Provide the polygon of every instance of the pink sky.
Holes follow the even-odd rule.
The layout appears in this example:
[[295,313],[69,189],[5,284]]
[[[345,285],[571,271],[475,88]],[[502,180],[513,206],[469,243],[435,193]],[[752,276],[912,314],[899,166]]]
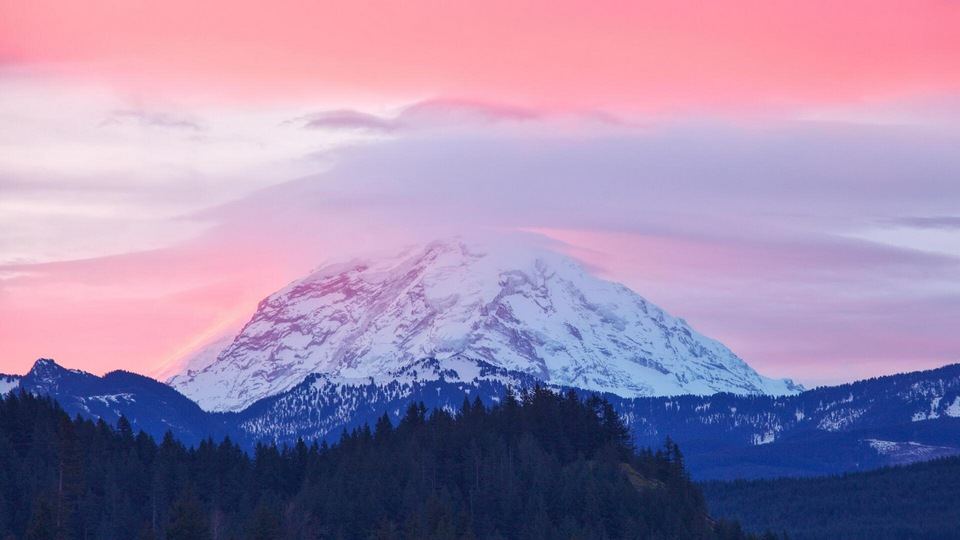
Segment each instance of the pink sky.
[[614,111],[711,111],[718,107],[785,107],[956,91],[960,86],[956,59],[960,5],[944,0],[813,2],[779,1],[566,2],[544,1],[461,2],[434,0],[411,2],[309,2],[282,0],[263,3],[213,0],[204,2],[5,0],[0,5],[0,58],[12,64],[58,63],[70,65],[78,75],[107,80],[150,94],[172,93],[242,101],[308,99],[403,101],[431,96],[454,96],[542,107],[596,108]]
[[243,321],[259,299],[322,262],[357,248],[378,248],[470,228],[531,229],[569,243],[566,249],[603,275],[625,283],[731,348],[763,373],[817,384],[960,362],[960,108],[960,3],[951,1],[867,2],[406,2],[82,2],[0,1],[0,372],[23,373],[40,355],[97,373],[120,368],[161,376],[198,345]]

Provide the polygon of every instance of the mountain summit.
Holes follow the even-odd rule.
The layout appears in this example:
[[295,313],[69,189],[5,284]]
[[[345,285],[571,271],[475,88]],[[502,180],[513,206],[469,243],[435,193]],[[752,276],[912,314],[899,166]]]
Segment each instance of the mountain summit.
[[719,342],[709,339],[624,286],[589,275],[574,259],[540,248],[474,244],[458,239],[434,242],[390,260],[356,261],[324,267],[262,300],[254,316],[211,365],[173,377],[169,383],[208,410],[238,411],[258,400],[292,388],[313,372],[347,379],[388,378],[424,358],[455,362],[462,372],[465,359],[532,376],[549,384],[612,393],[626,397],[727,392],[743,394],[792,394],[802,389],[788,380],[764,378]]

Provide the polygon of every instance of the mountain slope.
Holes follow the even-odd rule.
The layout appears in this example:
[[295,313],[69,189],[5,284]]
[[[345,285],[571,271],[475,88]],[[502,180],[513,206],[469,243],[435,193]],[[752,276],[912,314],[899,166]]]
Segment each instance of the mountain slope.
[[[659,447],[667,436],[680,444],[691,472],[699,479],[752,478],[778,476],[813,476],[909,463],[960,453],[960,419],[953,405],[960,400],[960,363],[934,370],[894,375],[833,387],[822,387],[791,396],[718,395],[626,398],[610,394],[602,394],[624,418],[639,445]],[[522,373],[505,371],[485,363],[475,367],[466,362],[429,359],[415,363],[396,380],[388,378],[348,379],[316,374],[291,390],[259,401],[236,415],[237,431],[244,440],[264,439],[292,443],[297,437],[336,440],[340,433],[366,423],[373,425],[385,412],[396,422],[410,402],[423,401],[428,408],[458,410],[465,396],[472,400],[478,396],[488,403],[499,401],[508,388],[531,388],[538,381]]]
[[[822,387],[791,396],[718,395],[626,398],[610,394],[603,395],[627,423],[635,441],[642,446],[659,447],[667,436],[679,443],[685,454],[687,466],[696,479],[758,478],[780,476],[817,476],[908,463],[960,453],[960,363],[933,370],[888,376],[834,387]],[[81,371],[65,369],[48,360],[40,360],[22,380],[24,390],[54,397],[71,413],[114,422],[123,413],[137,429],[143,429],[159,438],[169,429],[191,444],[226,433],[249,449],[257,441],[293,444],[299,438],[337,440],[342,431],[376,423],[385,413],[396,423],[411,403],[423,402],[428,409],[459,410],[465,398],[493,404],[501,400],[509,388],[530,389],[540,382],[528,374],[503,369],[481,361],[424,359],[409,365],[395,375],[355,379],[316,373],[286,392],[263,399],[237,413],[210,413],[160,382],[126,372],[114,372],[99,378]]]
[[449,359],[442,363],[435,359],[424,359],[404,368],[394,376],[363,379],[350,379],[322,374],[309,375],[300,385],[278,395],[265,398],[236,414],[237,435],[247,440],[271,440],[292,442],[301,437],[306,440],[321,439],[335,440],[344,429],[349,430],[367,424],[374,425],[384,413],[393,421],[397,423],[410,403],[423,402],[429,409],[458,410],[466,397],[472,401],[478,397],[486,404],[498,403],[509,388],[533,388],[540,382],[530,376],[519,372],[510,372],[480,361],[476,363],[458,359]]
[[419,360],[458,358],[483,362],[507,370],[525,373],[549,384],[611,393],[625,397],[698,393],[789,394],[801,390],[789,380],[773,380],[761,376],[720,343],[706,337],[622,285],[595,278],[570,258],[542,249],[511,245],[485,246],[454,240],[433,242],[422,249],[387,261],[359,261],[325,267],[263,300],[250,321],[211,366],[173,377],[169,383],[208,410],[238,411],[260,399],[291,389],[313,373],[357,379],[393,375]]
[[151,378],[125,371],[114,371],[100,377],[79,370],[63,368],[51,359],[39,359],[28,373],[20,378],[19,389],[39,395],[48,395],[59,402],[65,411],[72,415],[78,414],[90,418],[100,418],[112,424],[122,415],[126,416],[135,430],[142,429],[158,438],[169,429],[187,443],[194,444],[209,436],[219,437],[229,433],[224,416],[206,413],[198,405],[169,386]]
[[640,444],[654,444],[669,435],[685,449],[690,470],[699,478],[727,479],[741,477],[808,476],[908,463],[942,456],[960,454],[960,363],[936,369],[881,377],[832,387],[822,387],[791,396],[739,396],[726,394],[625,400],[614,403],[630,424]]
[[[813,476],[909,463],[960,453],[960,420],[953,405],[960,399],[960,364],[934,370],[894,375],[833,387],[822,387],[790,397],[732,395],[625,398],[611,394],[602,394],[625,419],[638,445],[659,447],[668,436],[682,446],[691,471],[697,479],[783,476]],[[245,440],[273,440],[292,443],[299,437],[336,440],[342,431],[368,424],[373,425],[384,413],[397,422],[409,403],[421,401],[428,407],[457,411],[465,397],[491,403],[501,400],[508,388],[531,388],[539,381],[523,373],[506,371],[488,364],[472,365],[465,361],[427,359],[413,364],[397,378],[347,379],[323,374],[313,375],[289,391],[261,400],[236,415],[236,433]]]

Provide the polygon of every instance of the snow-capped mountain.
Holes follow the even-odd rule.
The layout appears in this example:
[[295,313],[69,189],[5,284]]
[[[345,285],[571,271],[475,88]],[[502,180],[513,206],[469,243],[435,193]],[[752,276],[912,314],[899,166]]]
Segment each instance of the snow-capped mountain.
[[424,247],[388,260],[356,261],[324,267],[263,300],[253,317],[210,366],[173,377],[169,383],[210,411],[238,411],[263,398],[289,390],[313,373],[353,379],[393,377],[415,362],[427,358],[481,362],[503,369],[527,374],[548,384],[606,392],[626,397],[727,392],[743,394],[793,394],[802,389],[788,380],[774,380],[761,376],[719,342],[706,337],[622,285],[591,276],[572,258],[530,245],[469,243],[459,239],[433,242]]

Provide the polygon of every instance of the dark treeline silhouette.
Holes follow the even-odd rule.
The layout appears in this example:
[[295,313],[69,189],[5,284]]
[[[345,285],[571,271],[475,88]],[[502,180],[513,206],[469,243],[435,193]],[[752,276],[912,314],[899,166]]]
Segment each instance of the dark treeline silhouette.
[[410,405],[396,427],[385,414],[376,424],[345,432],[337,444],[258,445],[251,456],[228,438],[218,443],[210,439],[188,449],[169,432],[159,444],[144,432],[135,433],[124,416],[114,426],[68,415],[51,399],[20,392],[0,399],[0,538],[140,539],[483,538],[542,538],[747,539],[737,523],[709,519],[701,491],[689,478],[679,448],[669,440],[661,450],[633,450],[627,429],[610,404],[596,397],[581,401],[573,392],[563,395],[537,388],[515,395],[511,392],[493,408],[465,400],[460,411],[427,410],[422,403]]
[[705,483],[702,487],[715,514],[738,519],[747,530],[782,529],[790,531],[791,538],[805,540],[830,540],[840,538],[854,540],[915,539],[933,539],[954,540],[960,537],[960,457],[951,457],[899,467],[889,467],[871,471],[817,478],[784,478],[780,479]]

